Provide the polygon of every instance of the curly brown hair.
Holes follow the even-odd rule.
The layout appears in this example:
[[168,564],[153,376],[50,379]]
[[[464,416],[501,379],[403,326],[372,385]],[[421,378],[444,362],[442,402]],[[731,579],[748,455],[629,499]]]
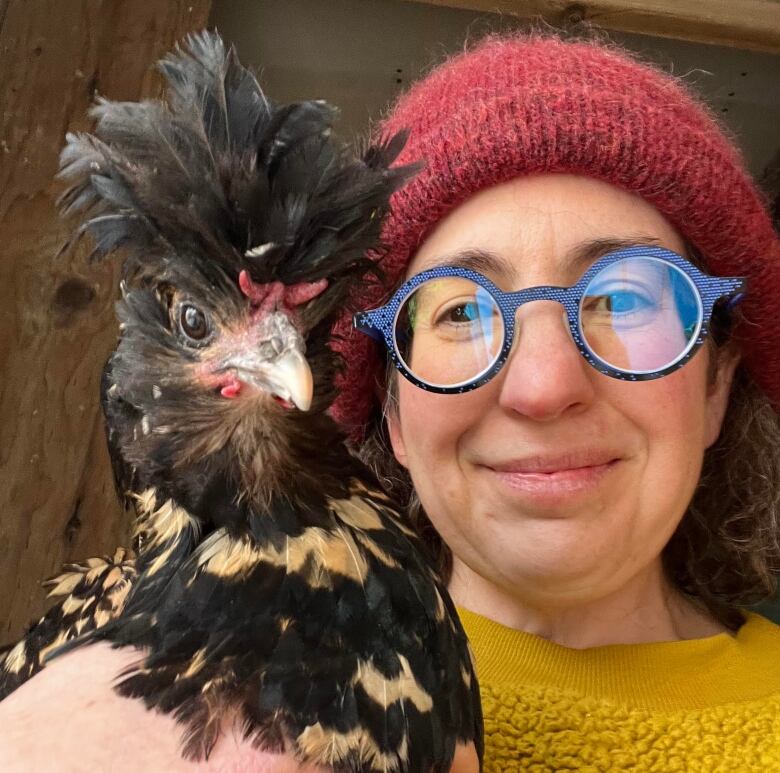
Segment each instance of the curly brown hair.
[[[714,618],[734,631],[744,622],[740,609],[767,599],[775,593],[780,565],[780,416],[743,368],[738,366],[719,438],[705,453],[698,488],[677,529],[661,555],[669,582],[687,597],[705,607]],[[452,555],[427,516],[415,492],[408,471],[397,462],[391,450],[386,425],[387,413],[398,410],[396,385],[399,374],[389,361],[384,374],[385,398],[382,412],[377,411],[358,454],[375,472],[388,493],[404,506],[409,520],[430,549],[433,562],[448,583],[452,569]],[[740,342],[729,335],[729,322],[715,319],[709,345],[712,355],[711,379],[715,376],[719,352]],[[702,263],[693,250],[689,251],[694,262]]]

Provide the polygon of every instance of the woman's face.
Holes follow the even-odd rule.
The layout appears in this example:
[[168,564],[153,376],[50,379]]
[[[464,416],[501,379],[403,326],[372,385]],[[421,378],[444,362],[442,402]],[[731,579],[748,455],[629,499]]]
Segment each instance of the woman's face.
[[[503,370],[484,387],[459,395],[428,394],[399,376],[399,412],[390,418],[390,434],[396,457],[409,470],[424,508],[456,559],[455,570],[470,572],[508,593],[538,600],[584,601],[617,591],[657,559],[680,520],[698,482],[704,450],[717,439],[734,367],[723,368],[714,385],[708,377],[708,349],[704,347],[686,366],[661,379],[636,383],[621,381],[600,374],[584,361],[571,339],[561,304],[540,300],[519,308],[513,350]],[[663,216],[643,200],[600,181],[571,175],[543,175],[516,180],[478,193],[441,221],[410,263],[409,276],[436,265],[457,263],[467,250],[487,253],[482,271],[506,292],[537,285],[572,286],[599,254],[587,246],[606,240],[649,241],[683,254],[684,242]]]

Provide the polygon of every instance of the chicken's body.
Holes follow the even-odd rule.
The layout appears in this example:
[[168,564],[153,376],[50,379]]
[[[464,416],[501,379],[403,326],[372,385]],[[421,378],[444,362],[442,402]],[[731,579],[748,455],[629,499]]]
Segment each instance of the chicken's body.
[[63,156],[64,173],[73,183],[64,200],[68,208],[84,213],[99,256],[121,247],[129,250],[119,310],[121,337],[104,375],[104,410],[114,465],[121,487],[135,498],[138,512],[133,590],[112,616],[59,649],[101,639],[149,652],[139,667],[123,675],[117,690],[173,715],[185,725],[185,755],[198,759],[209,755],[224,716],[237,710],[253,743],[342,771],[448,771],[457,742],[473,742],[481,753],[481,716],[478,690],[464,633],[444,587],[426,560],[423,546],[366,468],[349,453],[339,428],[328,415],[339,360],[328,345],[333,319],[367,273],[366,249],[375,247],[390,195],[409,172],[388,168],[400,148],[397,138],[356,160],[328,135],[333,112],[324,102],[275,107],[217,37],[203,35],[163,62],[171,105],[102,103],[96,136],[71,137]]

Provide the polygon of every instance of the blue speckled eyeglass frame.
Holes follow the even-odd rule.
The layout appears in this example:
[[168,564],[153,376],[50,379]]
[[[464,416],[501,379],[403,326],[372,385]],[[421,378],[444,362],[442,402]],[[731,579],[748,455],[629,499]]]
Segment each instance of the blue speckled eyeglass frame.
[[[476,389],[489,381],[501,370],[509,355],[513,344],[517,309],[528,301],[547,300],[560,302],[565,309],[572,338],[585,360],[600,373],[620,380],[641,381],[660,378],[682,367],[698,350],[706,339],[714,306],[720,299],[729,298],[729,307],[736,305],[744,295],[747,279],[740,277],[714,277],[704,273],[677,253],[658,246],[640,245],[620,249],[603,256],[594,262],[575,285],[568,288],[553,286],[537,286],[514,292],[503,292],[483,275],[470,269],[453,266],[441,266],[424,271],[412,277],[399,288],[387,304],[376,309],[355,314],[352,323],[356,329],[384,343],[396,368],[411,382],[424,390],[444,394],[460,393]],[[698,329],[685,349],[676,360],[657,371],[637,372],[617,369],[599,358],[587,344],[581,330],[579,315],[580,302],[592,278],[601,271],[617,262],[638,257],[654,258],[669,263],[684,272],[695,287],[700,303]],[[472,380],[449,386],[436,385],[421,380],[408,370],[398,350],[394,333],[398,314],[406,298],[423,283],[429,280],[447,277],[458,277],[474,281],[490,294],[499,308],[504,323],[504,341],[495,362]]]

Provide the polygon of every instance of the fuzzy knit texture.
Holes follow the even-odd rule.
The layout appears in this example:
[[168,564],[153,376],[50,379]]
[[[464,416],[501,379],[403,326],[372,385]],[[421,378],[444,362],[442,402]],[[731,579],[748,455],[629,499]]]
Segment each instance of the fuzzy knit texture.
[[[780,246],[765,203],[751,180],[739,151],[704,105],[678,80],[631,58],[626,52],[594,42],[565,42],[550,36],[492,38],[444,63],[402,96],[377,131],[380,135],[408,128],[409,140],[397,163],[424,161],[426,167],[392,199],[393,212],[385,224],[380,264],[386,275],[385,287],[375,286],[356,302],[363,309],[380,305],[403,275],[410,258],[438,221],[476,192],[516,177],[554,171],[593,176],[636,194],[656,207],[704,257],[708,271],[717,275],[746,275],[749,279],[748,297],[742,305],[746,320],[738,332],[744,357],[753,376],[778,407],[780,403],[780,315],[776,312],[780,290]],[[378,401],[381,370],[375,342],[351,329],[351,317],[346,314],[336,329],[347,367],[333,414],[357,440]]]
[[592,772],[620,771],[770,773],[780,768],[780,627],[752,612],[734,637],[726,633],[698,640],[630,645],[615,645],[582,650],[569,649],[533,635],[508,628],[462,608],[458,611],[475,654],[485,719],[485,773],[585,771]]

